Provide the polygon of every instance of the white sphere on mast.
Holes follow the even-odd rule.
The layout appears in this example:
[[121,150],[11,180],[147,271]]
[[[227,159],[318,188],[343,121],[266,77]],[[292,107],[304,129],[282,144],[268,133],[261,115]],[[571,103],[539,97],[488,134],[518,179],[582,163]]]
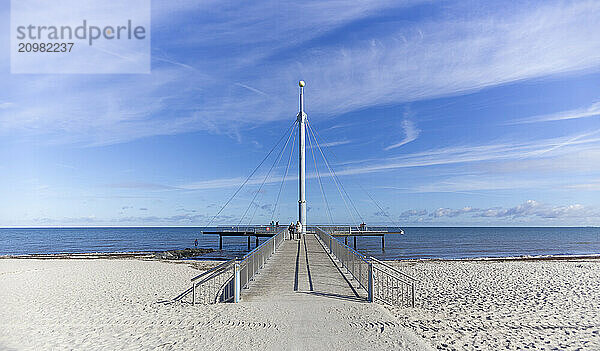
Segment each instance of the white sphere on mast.
[[305,81],[304,80],[300,80],[299,82],[299,86],[302,87],[306,86],[305,85]]

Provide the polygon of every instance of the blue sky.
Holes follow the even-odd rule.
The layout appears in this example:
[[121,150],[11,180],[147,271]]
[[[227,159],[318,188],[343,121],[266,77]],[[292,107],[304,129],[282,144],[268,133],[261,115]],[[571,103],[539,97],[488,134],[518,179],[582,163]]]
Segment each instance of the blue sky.
[[[426,225],[600,225],[600,3],[596,1],[360,1],[246,2],[178,0],[152,2],[152,73],[148,75],[10,75],[10,53],[4,49],[0,64],[0,226],[205,225],[295,119],[298,106],[298,79],[306,80],[306,108],[311,124],[323,139],[332,166],[365,221],[372,224]],[[250,207],[250,216],[240,220],[274,159],[269,159],[215,223],[269,222],[288,156],[287,151]],[[297,217],[296,158],[294,154],[291,173],[284,185],[275,219],[287,223]],[[328,223],[309,149],[308,223]],[[353,221],[322,161],[317,160],[335,223]],[[9,48],[9,1],[0,3],[1,47]],[[376,199],[391,218],[384,216],[365,193]]]

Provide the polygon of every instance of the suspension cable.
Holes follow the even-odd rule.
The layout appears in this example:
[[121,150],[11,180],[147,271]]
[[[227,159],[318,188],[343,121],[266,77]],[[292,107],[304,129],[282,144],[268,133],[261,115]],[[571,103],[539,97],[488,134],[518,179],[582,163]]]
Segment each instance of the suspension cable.
[[317,166],[316,158],[314,154],[314,150],[312,142],[310,128],[308,128],[307,131],[309,135],[308,140],[309,138],[309,148],[310,148],[313,159],[316,172],[321,192],[327,212],[328,216],[329,222],[332,226],[333,222],[333,221],[329,204],[325,194],[319,170]]
[[[282,159],[290,139],[294,135],[295,135],[296,128],[294,127],[295,128],[291,131],[289,136],[283,148],[280,152],[275,163],[273,164],[261,186],[255,195],[255,197],[259,194],[262,187],[264,186],[265,182],[274,168],[275,167],[273,166],[278,167],[280,162]],[[247,227],[251,225],[252,221],[254,218],[259,207],[257,203],[255,203],[255,208],[252,215],[249,220],[247,226]]]
[[276,199],[275,203],[271,216],[271,222],[274,219],[276,210],[278,206],[279,201],[283,186],[289,170],[293,153],[295,144],[296,137],[296,133],[298,129],[294,128],[294,134],[292,140],[292,145],[290,150],[290,154],[284,175],[282,179]]
[[289,130],[294,127],[297,121],[294,121],[273,147],[265,157],[259,164],[251,173],[240,186],[227,201],[212,218],[207,225],[208,228],[213,222],[235,197],[241,190],[251,178],[255,173],[262,165],[284,138]]
[[[334,176],[337,178],[340,185],[343,191],[346,195],[347,196],[350,203],[360,219],[364,222],[364,220],[354,203],[351,197],[350,197],[336,173],[333,171]],[[320,137],[316,131],[309,125],[309,126],[315,135]],[[321,140],[325,141],[322,137]],[[332,151],[329,152],[333,155]]]
[[[262,189],[266,181],[269,177],[272,171],[275,166],[280,160],[283,153],[287,146],[295,128],[291,130],[283,148],[281,150],[264,178],[259,188],[255,193],[248,207],[240,219],[238,224],[238,228],[251,207],[255,202],[256,198]],[[258,205],[255,209],[254,213],[250,219],[250,223],[255,215]],[[295,121],[294,127],[296,123]]]
[[358,184],[361,189],[362,189],[381,212],[383,215],[389,219],[391,223],[398,227],[401,225],[393,219],[392,218],[380,205],[371,195],[359,182]]
[[[395,225],[399,225],[399,223],[392,219],[389,215],[382,207],[364,187],[359,183],[361,182],[356,182],[359,186],[381,212],[383,215],[389,219],[391,223]],[[325,141],[317,132],[313,130],[314,134],[318,135],[323,141]],[[330,150],[329,150],[331,154],[335,157],[335,154]],[[356,209],[353,204],[354,209],[355,208],[356,211]],[[348,195],[349,199],[351,198]],[[344,188],[344,192],[346,192],[345,190]],[[360,213],[359,216],[360,218]]]
[[[342,192],[343,185],[339,181],[338,179],[326,158],[316,138],[316,134],[309,123],[307,123],[308,128],[312,131],[312,135],[319,150],[334,182],[349,214],[353,222],[357,223],[356,219],[354,215],[348,206],[347,202]],[[357,214],[362,218],[357,210]],[[348,200],[352,201],[351,200],[348,196]]]

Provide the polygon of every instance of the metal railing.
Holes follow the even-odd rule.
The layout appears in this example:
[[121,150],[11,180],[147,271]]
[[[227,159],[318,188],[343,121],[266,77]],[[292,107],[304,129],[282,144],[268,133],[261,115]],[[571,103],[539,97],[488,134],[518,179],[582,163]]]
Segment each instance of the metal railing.
[[242,288],[247,288],[249,283],[264,265],[267,260],[275,253],[280,244],[284,241],[287,230],[286,228],[281,228],[281,230],[274,236],[244,256],[237,264],[236,275],[239,273],[239,286]]
[[328,225],[324,226],[310,227],[312,229],[316,230],[316,228],[318,228],[330,234],[336,233],[340,233],[347,234],[354,232],[360,232],[360,230],[359,226],[345,225],[346,226],[338,225]]
[[172,301],[181,301],[187,296],[191,295],[191,304],[198,302],[205,304],[210,304],[220,302],[232,301],[234,291],[230,285],[233,277],[236,259],[231,260],[223,263],[191,279],[192,286],[174,299]]
[[367,291],[369,296],[369,300],[371,301],[372,287],[371,275],[372,265],[368,260],[368,259],[353,249],[342,243],[319,227],[315,227],[315,232],[317,236],[328,249],[330,253],[338,259],[343,267],[347,269],[354,279],[356,279],[361,287]]
[[[342,265],[367,293],[367,299],[371,302],[377,300],[381,302],[394,305],[415,307],[415,286],[416,280],[409,275],[400,271],[389,265],[372,257],[368,259],[363,255],[343,243],[321,228],[316,226],[315,231],[317,237],[329,251]],[[324,228],[328,230],[331,228]]]
[[415,287],[416,279],[407,274],[400,271],[388,264],[374,258],[370,257],[373,264],[374,299],[393,305],[415,307]]
[[283,241],[284,241],[287,229],[283,228],[280,232],[266,241],[244,256],[239,260],[236,258],[223,263],[191,279],[192,286],[172,300],[175,301],[181,301],[188,296],[191,296],[191,304],[197,303],[210,304],[222,302],[238,302],[240,298],[240,288],[247,288],[249,283],[255,276]]
[[243,231],[257,233],[277,233],[283,229],[288,227],[285,225],[272,225],[245,225],[226,227],[221,227],[222,232],[236,232]]

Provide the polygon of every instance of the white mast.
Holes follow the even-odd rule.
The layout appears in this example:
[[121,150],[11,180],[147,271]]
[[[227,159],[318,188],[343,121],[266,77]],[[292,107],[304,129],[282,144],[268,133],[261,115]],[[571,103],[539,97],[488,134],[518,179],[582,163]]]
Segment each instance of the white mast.
[[304,106],[303,89],[305,85],[305,81],[301,80],[299,81],[300,91],[300,111],[298,114],[297,118],[299,125],[299,202],[299,221],[301,225],[301,232],[303,235],[306,231],[306,209],[305,186],[305,127],[306,115],[304,112]]

